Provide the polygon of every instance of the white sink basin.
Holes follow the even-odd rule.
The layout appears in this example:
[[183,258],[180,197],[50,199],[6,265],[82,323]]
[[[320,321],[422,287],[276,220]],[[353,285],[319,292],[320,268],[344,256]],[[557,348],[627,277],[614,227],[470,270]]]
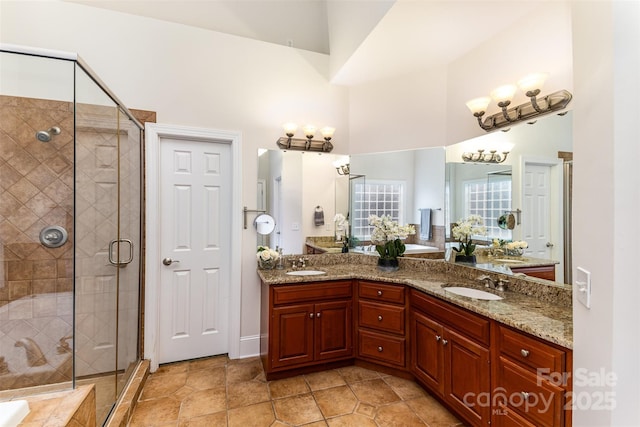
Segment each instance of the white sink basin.
[[497,262],[503,263],[507,263],[520,264],[525,263],[525,262],[521,260],[509,259],[496,259]]
[[306,276],[319,275],[326,274],[326,272],[325,271],[313,270],[298,270],[296,271],[291,271],[286,273],[287,275],[300,276]]
[[445,287],[444,290],[461,296],[469,297],[474,299],[487,300],[502,300],[503,298],[494,294],[480,290],[470,288],[460,287]]

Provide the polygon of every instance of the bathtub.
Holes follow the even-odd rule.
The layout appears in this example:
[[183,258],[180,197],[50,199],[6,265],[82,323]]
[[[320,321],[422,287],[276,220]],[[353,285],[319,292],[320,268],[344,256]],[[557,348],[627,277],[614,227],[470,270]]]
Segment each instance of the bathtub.
[[[60,339],[72,335],[72,318],[73,296],[71,292],[62,292],[27,296],[0,307],[0,358],[4,358],[0,363],[0,392],[15,389],[67,382],[72,380],[72,362],[71,339],[67,340],[69,349],[60,348]],[[25,347],[14,345],[23,338],[29,338],[35,342],[44,355],[46,362],[39,366],[29,366]]]
[[[436,247],[416,244],[405,244],[405,255],[412,254],[419,254],[437,252],[442,252],[444,251]],[[373,255],[378,256],[378,253],[373,245],[366,246],[357,246],[351,250],[356,253],[363,253],[369,255]]]
[[436,252],[442,251],[442,250],[436,247],[416,244],[406,244],[405,254],[416,254]]

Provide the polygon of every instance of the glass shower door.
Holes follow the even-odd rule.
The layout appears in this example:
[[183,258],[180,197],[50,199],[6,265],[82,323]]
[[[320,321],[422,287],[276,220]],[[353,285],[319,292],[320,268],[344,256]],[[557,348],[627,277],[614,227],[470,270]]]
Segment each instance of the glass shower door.
[[117,396],[121,393],[122,389],[129,379],[139,359],[139,294],[141,275],[141,258],[140,254],[141,242],[141,220],[142,216],[141,207],[142,182],[141,177],[141,152],[142,132],[125,113],[119,110],[119,233],[117,242],[118,276],[118,339],[117,364],[118,379],[117,386]]
[[78,243],[76,247],[76,356],[75,375],[77,384],[96,384],[97,425],[103,425],[139,360],[139,310],[141,227],[141,130],[127,114],[81,70],[76,68],[76,222]]

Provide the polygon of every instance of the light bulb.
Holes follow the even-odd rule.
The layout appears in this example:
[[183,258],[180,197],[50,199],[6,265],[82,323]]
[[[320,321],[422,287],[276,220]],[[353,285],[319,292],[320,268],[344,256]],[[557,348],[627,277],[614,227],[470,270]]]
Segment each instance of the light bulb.
[[313,125],[305,125],[303,129],[304,135],[305,135],[307,139],[312,139],[315,133],[316,129],[317,128]]
[[473,114],[485,112],[488,106],[491,101],[491,97],[481,97],[470,100],[465,104],[470,110]]
[[491,92],[491,97],[497,104],[504,103],[510,103],[516,90],[516,86],[512,84],[507,84],[509,85],[504,85],[497,88]]
[[525,94],[530,91],[541,90],[547,77],[548,77],[548,73],[533,73],[524,77],[517,82],[518,86]]
[[324,139],[328,141],[333,137],[335,130],[335,128],[329,127],[325,127],[321,129],[321,133]]
[[294,123],[289,122],[284,124],[283,127],[284,130],[286,135],[291,138],[295,133],[297,129],[297,125]]

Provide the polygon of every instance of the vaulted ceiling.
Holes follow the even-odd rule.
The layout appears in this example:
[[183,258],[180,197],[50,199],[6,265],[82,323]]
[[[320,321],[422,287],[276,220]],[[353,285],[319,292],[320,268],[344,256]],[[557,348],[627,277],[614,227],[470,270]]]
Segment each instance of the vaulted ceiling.
[[545,2],[539,0],[319,0],[66,0],[73,2],[207,29],[330,55],[331,59],[331,81],[338,84],[351,85],[444,65],[467,53],[476,46],[508,28],[515,21],[529,14],[534,19],[534,10]]

